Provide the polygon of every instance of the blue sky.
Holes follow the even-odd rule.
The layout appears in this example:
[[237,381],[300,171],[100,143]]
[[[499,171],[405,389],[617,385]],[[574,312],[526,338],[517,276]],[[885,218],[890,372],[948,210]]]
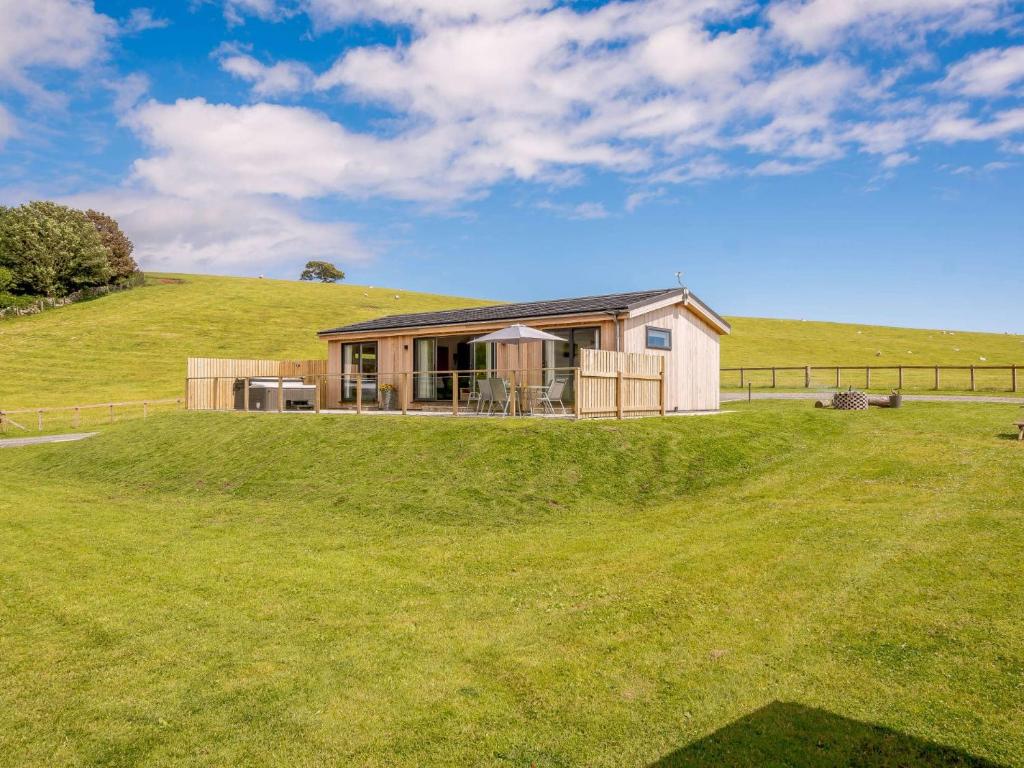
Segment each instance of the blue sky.
[[352,282],[509,300],[627,290],[674,284],[677,269],[689,286],[723,313],[1024,333],[1024,4],[995,0],[644,0],[616,3],[539,0],[201,0],[159,3],[116,0],[0,0],[0,203],[52,198],[108,211],[122,221],[146,269],[295,277],[307,259],[325,258],[343,266]]

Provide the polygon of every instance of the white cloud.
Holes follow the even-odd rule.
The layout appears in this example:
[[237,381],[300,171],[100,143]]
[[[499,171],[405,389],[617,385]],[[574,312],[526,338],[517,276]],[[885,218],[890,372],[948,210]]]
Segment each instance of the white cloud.
[[307,65],[294,61],[283,61],[268,66],[249,55],[235,52],[220,59],[220,65],[223,70],[251,84],[253,94],[258,97],[272,97],[298,94],[308,90],[313,84],[314,74]]
[[34,79],[32,74],[35,69],[78,70],[100,59],[105,55],[108,42],[117,32],[117,25],[112,19],[96,12],[91,2],[83,0],[0,0],[0,81],[0,85],[7,85],[34,98],[51,102],[57,98]]
[[966,115],[961,106],[942,110],[938,113],[927,135],[928,139],[949,143],[960,141],[984,141],[997,139],[1024,132],[1024,107],[1004,110],[996,113],[989,119],[980,119]]
[[544,200],[539,202],[534,206],[538,209],[550,212],[561,218],[572,220],[595,220],[607,218],[609,213],[603,203],[588,201],[573,205]]
[[885,156],[882,162],[882,167],[886,169],[893,169],[916,162],[917,158],[906,152],[899,152]]
[[1024,79],[1024,45],[1002,49],[990,49],[973,54],[951,67],[943,84],[947,89],[954,90],[969,96],[1000,96],[1009,92],[1012,86],[1019,85]]
[[376,20],[391,23],[413,23],[464,22],[474,20],[492,21],[510,18],[525,11],[535,11],[551,7],[554,0],[306,0],[304,7],[318,24],[325,27],[337,26],[357,20]]
[[154,270],[187,271],[223,271],[246,274],[304,262],[311,259],[324,259],[346,264],[363,262],[373,257],[373,252],[360,242],[356,226],[343,222],[319,222],[304,217],[287,205],[255,196],[215,196],[191,199],[150,193],[137,189],[117,189],[79,195],[66,201],[81,207],[93,207],[113,215],[136,245],[136,257],[143,268]]
[[974,30],[990,29],[996,24],[1007,4],[1004,0],[778,0],[769,7],[768,16],[774,30],[789,41],[809,51],[820,51],[833,44],[843,36],[851,34],[871,38],[890,46],[918,38],[929,32],[940,30],[950,33],[963,33]]
[[166,19],[154,16],[153,12],[150,8],[144,7],[138,7],[131,10],[128,19],[126,19],[123,25],[124,31],[129,34],[135,34],[150,30],[165,28],[170,25],[170,21]]

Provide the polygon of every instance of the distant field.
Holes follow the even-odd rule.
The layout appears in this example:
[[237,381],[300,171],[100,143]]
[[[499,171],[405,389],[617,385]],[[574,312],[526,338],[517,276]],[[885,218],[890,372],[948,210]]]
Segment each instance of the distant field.
[[[387,314],[436,310],[489,303],[483,300],[419,294],[393,289],[244,278],[154,274],[143,288],[51,311],[38,316],[0,320],[0,407],[13,408],[178,396],[182,390],[186,356],[323,358],[326,346],[314,336],[319,329]],[[1024,363],[1024,336],[915,330],[841,324],[733,317],[734,334],[723,339],[722,366],[800,365],[989,364]],[[1005,388],[1006,373],[991,379],[979,378],[981,389]],[[965,377],[948,377],[944,389],[966,389]],[[794,373],[779,386],[802,386],[802,377]],[[880,375],[876,387],[895,386]],[[830,385],[823,377],[815,386]],[[922,373],[921,386],[930,386]]]
[[729,317],[734,332],[722,341],[722,367],[752,366],[857,365],[995,365],[1024,364],[1024,336],[944,330],[927,330],[809,321]]
[[916,404],[858,414],[816,411],[807,403],[754,403],[720,416],[590,423],[182,412],[105,427],[92,441],[0,452],[0,762],[5,765],[376,766],[507,766],[511,768],[729,766],[989,768],[1024,764],[1024,452],[1011,433],[1015,406]]
[[206,356],[289,358],[320,358],[326,356],[325,344],[316,338],[316,330],[387,314],[424,311],[475,305],[485,302],[378,288],[245,278],[155,274],[140,288],[28,317],[0,320],[0,407],[57,405],[176,396],[183,391],[186,356]]

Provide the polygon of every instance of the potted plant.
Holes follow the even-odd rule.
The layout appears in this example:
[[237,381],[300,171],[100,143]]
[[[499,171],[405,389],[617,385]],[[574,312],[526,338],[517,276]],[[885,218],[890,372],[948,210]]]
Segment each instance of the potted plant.
[[390,411],[394,409],[394,402],[396,391],[394,384],[386,383],[381,385],[379,389],[382,409]]

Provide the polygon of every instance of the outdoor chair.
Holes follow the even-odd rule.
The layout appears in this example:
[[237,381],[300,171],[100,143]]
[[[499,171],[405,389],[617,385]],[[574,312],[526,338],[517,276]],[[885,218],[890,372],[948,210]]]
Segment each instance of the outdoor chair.
[[542,394],[539,402],[543,408],[553,414],[555,413],[554,404],[558,404],[564,414],[568,413],[566,407],[563,401],[564,392],[569,381],[563,377],[556,377]]
[[511,395],[508,384],[502,378],[493,377],[488,380],[491,397],[488,414],[492,413],[495,407],[500,407],[503,415],[507,415],[509,410],[511,399]]
[[476,401],[476,413],[480,414],[485,403],[489,405],[492,398],[490,382],[486,379],[482,379],[476,382],[476,391],[470,394],[469,403]]

